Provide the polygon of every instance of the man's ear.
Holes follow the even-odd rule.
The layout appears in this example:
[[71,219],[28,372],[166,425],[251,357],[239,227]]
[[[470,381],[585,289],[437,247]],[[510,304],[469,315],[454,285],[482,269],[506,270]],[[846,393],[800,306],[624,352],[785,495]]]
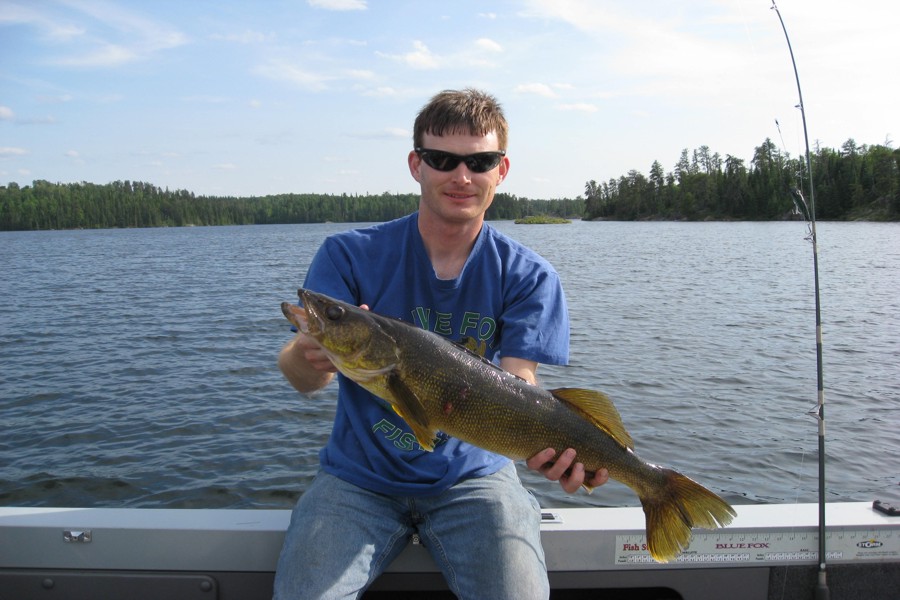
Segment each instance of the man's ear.
[[501,161],[500,165],[499,174],[498,185],[506,178],[509,171],[510,166],[510,162],[508,157],[504,156]]
[[420,171],[422,162],[420,156],[414,151],[410,151],[408,158],[408,164],[410,172],[413,178],[418,182],[420,182]]

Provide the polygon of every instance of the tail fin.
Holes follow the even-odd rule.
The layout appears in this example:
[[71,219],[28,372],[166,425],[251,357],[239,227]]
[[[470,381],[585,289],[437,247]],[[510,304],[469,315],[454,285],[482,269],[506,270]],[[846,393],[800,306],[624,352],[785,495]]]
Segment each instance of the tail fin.
[[641,498],[646,520],[646,532],[650,554],[657,562],[668,562],[688,547],[692,527],[699,527],[711,529],[728,525],[736,513],[730,505],[717,495],[689,478],[671,469],[661,469],[666,484]]

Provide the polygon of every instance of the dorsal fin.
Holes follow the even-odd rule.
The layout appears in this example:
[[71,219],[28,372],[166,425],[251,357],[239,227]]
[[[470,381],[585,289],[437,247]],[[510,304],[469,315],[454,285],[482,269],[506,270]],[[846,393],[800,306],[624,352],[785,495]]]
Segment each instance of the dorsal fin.
[[605,394],[593,390],[574,388],[560,388],[549,391],[553,396],[580,414],[590,422],[610,435],[614,440],[627,449],[633,449],[633,440],[626,429],[616,408],[613,403]]
[[479,341],[469,336],[463,336],[457,341],[450,341],[454,346],[469,355],[478,358],[486,366],[494,369],[506,376],[510,376],[523,381],[527,381],[519,376],[505,370],[501,367],[494,363],[486,357],[487,349],[486,340]]

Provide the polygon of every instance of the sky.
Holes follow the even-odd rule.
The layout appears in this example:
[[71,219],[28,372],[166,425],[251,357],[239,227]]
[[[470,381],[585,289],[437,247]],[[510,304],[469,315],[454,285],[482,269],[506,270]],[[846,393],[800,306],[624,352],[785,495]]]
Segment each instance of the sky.
[[0,0],[0,184],[31,185],[32,181],[104,183],[129,180],[206,195],[243,197],[285,193],[373,194],[419,192],[406,164],[416,112],[439,90],[469,87],[481,88],[500,100],[510,125],[510,174],[497,190],[530,199],[574,198],[584,193],[586,182],[614,180],[634,169],[647,175],[654,160],[671,172],[683,151],[708,146],[710,151],[750,161],[754,150],[768,138],[793,157],[804,154],[802,113],[806,115],[810,145],[839,149],[850,137],[860,144],[892,146],[900,131],[900,74],[897,61],[900,3],[895,0],[781,0],[778,4],[797,60],[804,108],[802,112],[787,42],[771,0],[641,0],[513,0],[436,2],[429,0],[133,0]]

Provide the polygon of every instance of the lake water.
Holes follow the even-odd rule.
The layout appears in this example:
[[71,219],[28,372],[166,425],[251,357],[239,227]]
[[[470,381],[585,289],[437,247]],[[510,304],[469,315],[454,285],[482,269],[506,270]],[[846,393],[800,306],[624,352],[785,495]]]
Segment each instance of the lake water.
[[[278,305],[294,298],[312,255],[326,235],[355,225],[353,224],[0,233],[0,505],[65,506],[291,508],[315,473],[318,451],[329,434],[336,392],[333,384],[309,399],[294,392],[276,369],[276,354],[291,335]],[[682,470],[736,504],[814,502],[817,498],[817,421],[807,414],[817,400],[812,246],[803,223],[574,223],[562,226],[521,226],[502,221],[494,225],[537,250],[555,264],[566,286],[572,322],[572,358],[570,367],[540,367],[544,387],[578,386],[604,390],[616,401],[641,457]],[[900,224],[818,223],[826,401],[827,499],[831,501],[899,500],[900,410]],[[619,483],[571,496],[522,468],[523,479],[545,506],[637,506],[636,495]]]

